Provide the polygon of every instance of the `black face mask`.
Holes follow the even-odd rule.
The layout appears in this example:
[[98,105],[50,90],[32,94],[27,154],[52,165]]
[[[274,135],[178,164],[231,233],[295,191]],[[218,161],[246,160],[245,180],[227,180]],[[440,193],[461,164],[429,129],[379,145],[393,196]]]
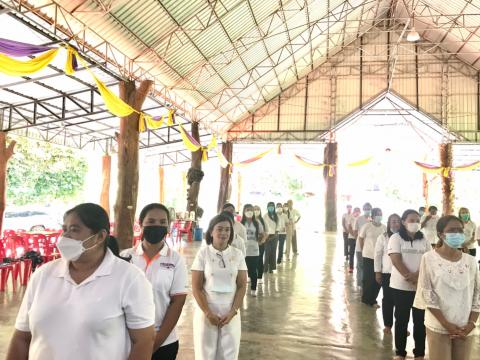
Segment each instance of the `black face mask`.
[[168,232],[168,227],[166,226],[155,225],[151,226],[145,226],[143,229],[143,238],[148,242],[152,244],[156,244],[160,242],[164,239]]

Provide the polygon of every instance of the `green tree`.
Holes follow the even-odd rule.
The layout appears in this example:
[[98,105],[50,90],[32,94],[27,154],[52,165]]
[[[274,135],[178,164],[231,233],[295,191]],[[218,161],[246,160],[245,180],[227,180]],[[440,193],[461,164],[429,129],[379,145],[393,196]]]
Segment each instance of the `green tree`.
[[19,137],[14,156],[10,160],[7,171],[7,196],[10,203],[16,205],[22,205],[34,203],[48,203],[54,200],[73,200],[82,192],[88,167],[86,160],[76,151],[47,143]]

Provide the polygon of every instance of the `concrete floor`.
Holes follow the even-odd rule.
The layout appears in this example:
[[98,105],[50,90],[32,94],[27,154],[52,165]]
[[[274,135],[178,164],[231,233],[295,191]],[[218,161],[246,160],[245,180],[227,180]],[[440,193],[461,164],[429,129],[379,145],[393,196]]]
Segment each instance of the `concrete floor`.
[[[239,359],[246,360],[295,359],[310,360],[327,359],[384,360],[393,358],[392,336],[384,336],[382,330],[383,326],[380,310],[376,311],[361,304],[359,300],[360,293],[355,287],[354,277],[348,273],[343,261],[341,239],[331,234],[307,233],[299,233],[299,249],[300,255],[293,260],[280,266],[275,274],[267,275],[264,284],[259,286],[258,297],[246,296],[242,311],[242,341]],[[0,359],[4,359],[6,350],[13,328],[14,320],[23,292],[14,292],[0,293]],[[180,349],[179,360],[194,360],[193,351],[192,325],[194,298],[189,296],[179,323]],[[190,265],[200,244],[185,245],[181,250]],[[480,341],[477,335],[472,360],[480,359]],[[413,339],[409,337],[408,350],[412,358]]]

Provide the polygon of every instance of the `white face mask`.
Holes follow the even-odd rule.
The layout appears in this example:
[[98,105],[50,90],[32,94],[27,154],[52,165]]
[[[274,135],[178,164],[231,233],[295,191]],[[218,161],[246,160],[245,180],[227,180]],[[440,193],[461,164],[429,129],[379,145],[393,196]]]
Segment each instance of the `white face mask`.
[[283,209],[281,208],[276,208],[276,212],[277,214],[281,214],[283,211]]
[[260,211],[256,210],[254,212],[256,217],[259,217],[260,215]]
[[407,223],[406,226],[407,231],[409,231],[411,233],[415,233],[419,231],[420,229],[420,224],[418,223]]
[[98,234],[95,234],[82,241],[77,240],[73,239],[63,236],[61,236],[57,244],[57,248],[64,259],[68,261],[75,261],[79,259],[82,254],[86,251],[91,249],[97,246],[97,244],[87,249],[84,248],[83,243],[87,241]]
[[249,219],[250,219],[252,218],[254,213],[252,212],[254,211],[246,211],[245,213],[245,217]]

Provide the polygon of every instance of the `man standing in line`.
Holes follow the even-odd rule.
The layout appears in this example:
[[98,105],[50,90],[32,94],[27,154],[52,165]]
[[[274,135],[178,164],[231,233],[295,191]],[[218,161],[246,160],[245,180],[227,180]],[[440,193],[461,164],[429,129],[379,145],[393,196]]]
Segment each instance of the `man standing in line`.
[[300,213],[295,209],[293,207],[293,202],[292,200],[288,200],[287,205],[288,203],[290,225],[292,228],[292,250],[294,255],[298,255],[297,238],[296,225],[299,221],[301,217]]
[[357,266],[357,286],[362,288],[363,276],[363,259],[362,252],[363,250],[359,241],[359,237],[358,235],[361,229],[364,225],[372,220],[371,215],[372,209],[372,205],[368,202],[363,205],[363,215],[357,217],[354,223],[353,229],[356,240],[356,247],[355,252],[356,250]]
[[352,205],[347,205],[347,211],[342,217],[343,236],[344,244],[344,252],[345,260],[347,263],[349,259],[348,244],[348,231],[349,233],[348,224],[350,223],[352,216],[353,218],[352,209]]

